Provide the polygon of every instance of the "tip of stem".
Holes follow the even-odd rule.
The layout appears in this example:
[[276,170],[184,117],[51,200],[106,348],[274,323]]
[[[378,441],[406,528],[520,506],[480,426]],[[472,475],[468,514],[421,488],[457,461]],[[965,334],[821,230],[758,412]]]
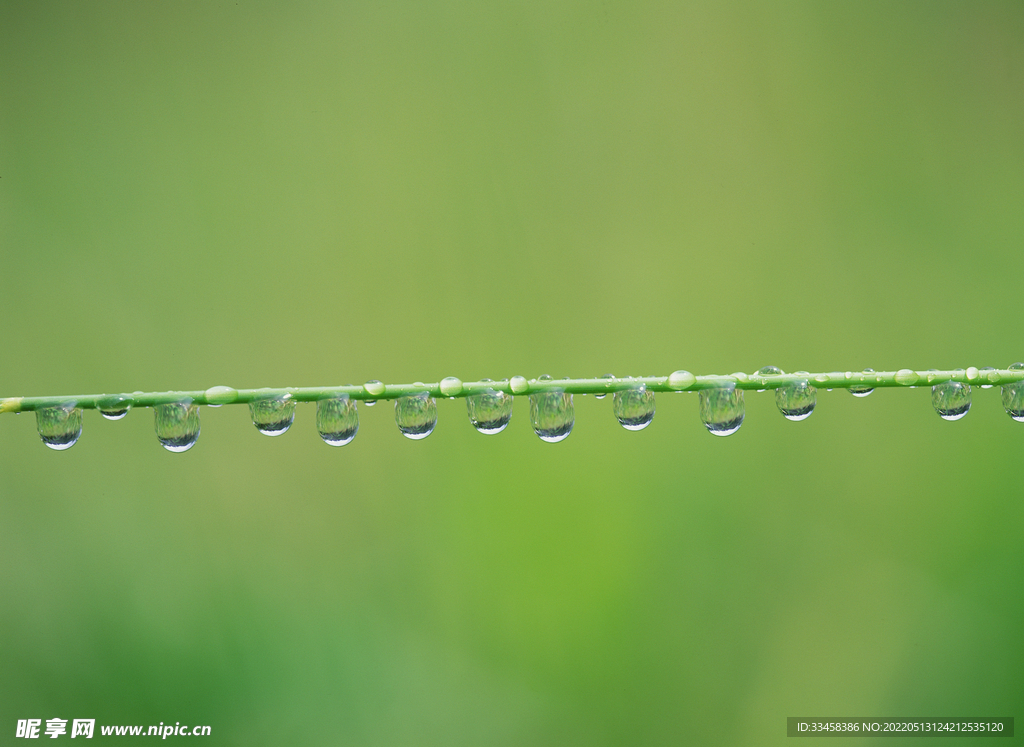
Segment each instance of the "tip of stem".
[[21,409],[22,398],[10,398],[0,399],[0,413],[9,412],[19,412]]

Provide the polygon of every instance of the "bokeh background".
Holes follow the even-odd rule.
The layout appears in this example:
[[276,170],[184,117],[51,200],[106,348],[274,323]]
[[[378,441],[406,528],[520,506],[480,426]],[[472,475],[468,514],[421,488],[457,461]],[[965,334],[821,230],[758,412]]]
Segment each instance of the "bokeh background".
[[[1019,2],[428,3],[240,2],[5,2],[0,5],[0,396],[426,380],[729,371],[1005,366],[1024,357],[1020,297],[1024,259],[1024,6]],[[1023,426],[1003,414],[997,390],[975,390],[973,411],[956,424],[936,417],[926,389],[876,392],[865,400],[822,390],[814,416],[798,425],[781,418],[770,394],[747,394],[747,422],[733,438],[711,438],[699,422],[694,394],[660,395],[654,424],[635,434],[616,425],[609,400],[576,397],[576,430],[557,446],[534,437],[523,400],[504,434],[482,437],[469,426],[463,401],[439,402],[439,427],[422,443],[400,436],[389,403],[360,408],[360,435],[344,449],[321,444],[309,404],[282,438],[260,436],[243,407],[203,408],[200,442],[181,456],[160,449],[148,410],[111,423],[88,411],[80,444],[59,454],[38,442],[32,414],[0,418],[0,743],[12,742],[17,718],[96,718],[99,724],[211,724],[210,744],[482,745],[783,744],[787,715],[1018,715],[1024,696]]]

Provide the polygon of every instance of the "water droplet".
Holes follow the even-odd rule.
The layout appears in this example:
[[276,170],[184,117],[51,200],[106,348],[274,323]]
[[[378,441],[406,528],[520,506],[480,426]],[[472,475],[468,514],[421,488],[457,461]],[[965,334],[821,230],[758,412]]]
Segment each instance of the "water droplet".
[[[513,406],[513,396],[504,392],[491,390],[466,397],[468,415],[472,425],[481,433],[490,435],[499,433],[506,428],[512,416]],[[488,378],[483,382],[491,382]]]
[[792,421],[800,421],[805,419],[813,413],[816,402],[816,389],[806,381],[798,381],[777,389],[775,393],[777,407],[786,418]]
[[969,384],[956,381],[945,381],[932,387],[932,403],[935,410],[943,419],[952,421],[957,420],[965,416],[971,407],[971,388]]
[[815,382],[821,384],[825,383],[829,383],[831,379],[830,375],[825,373],[820,373],[815,376]]
[[102,416],[109,420],[119,420],[125,417],[131,408],[133,401],[131,397],[120,395],[117,395],[105,398],[99,402],[97,408]]
[[195,444],[200,434],[200,422],[199,407],[188,400],[179,402],[157,405],[154,409],[156,434],[161,444],[169,451],[177,453],[187,451]]
[[281,397],[255,400],[250,403],[250,411],[253,423],[260,433],[269,436],[277,436],[287,432],[294,420],[296,402],[288,395]]
[[627,430],[636,431],[646,428],[652,421],[655,414],[655,395],[644,387],[644,385],[636,388],[618,391],[613,394],[613,412],[619,423]]
[[379,397],[385,393],[386,386],[379,380],[370,380],[363,385],[367,393],[375,397]]
[[568,437],[572,430],[574,423],[574,407],[572,394],[555,391],[530,394],[530,415],[532,427],[539,438],[546,442],[553,443],[561,441]]
[[[1007,414],[1016,421],[1020,422],[1024,422],[1024,380],[1001,386],[1001,393],[1002,403]],[[1007,368],[1012,371],[1024,370],[1024,363],[1015,363]]]
[[[783,370],[774,366],[769,365],[761,368],[754,375],[760,377],[778,376],[784,374]],[[766,389],[758,389],[757,392],[764,392]]]
[[368,407],[372,407],[376,405],[377,404],[377,400],[365,400],[364,399],[363,404]]
[[440,382],[439,386],[442,396],[453,398],[463,391],[463,382],[459,379],[455,377],[446,377]]
[[238,396],[237,390],[233,388],[225,386],[214,386],[205,391],[205,397],[209,406],[214,407],[218,407],[235,402]]
[[[993,367],[983,367],[979,370],[979,374],[982,379],[990,382],[998,379],[997,369]],[[992,388],[993,384],[990,383],[980,385],[982,389],[987,389]]]
[[901,385],[906,386],[913,385],[919,380],[919,376],[915,371],[908,369],[901,369],[895,373],[894,378],[895,382]]
[[[849,390],[852,395],[856,397],[865,397],[869,395],[874,391],[874,387],[868,386],[862,384],[849,387]],[[861,372],[864,374],[875,374],[874,369],[866,368]],[[852,374],[848,374],[846,378],[852,378]]]
[[978,368],[973,366],[969,366],[965,371],[966,377],[969,383],[974,383],[980,377],[980,373]]
[[396,422],[402,434],[411,439],[416,440],[425,438],[433,432],[437,422],[436,400],[427,393],[423,392],[416,394],[403,396],[395,400],[395,412]]
[[728,436],[738,431],[742,424],[745,415],[743,391],[730,386],[724,386],[699,390],[699,410],[701,419],[711,434],[718,436]]
[[509,380],[510,388],[514,394],[521,394],[526,392],[529,387],[529,383],[525,377],[521,376],[514,376]]
[[[615,378],[614,374],[609,373],[601,376],[598,378],[605,379],[613,379]],[[607,392],[599,393],[595,395],[595,399],[603,399],[607,396]]]
[[64,405],[49,407],[36,410],[36,420],[38,434],[45,445],[52,449],[60,451],[68,449],[78,441],[82,432],[82,410],[75,407],[73,402]]
[[348,444],[355,438],[359,426],[357,402],[350,399],[348,395],[343,394],[317,401],[316,418],[317,429],[322,440],[330,446],[342,446]]
[[682,370],[678,370],[669,375],[667,383],[669,387],[676,390],[685,390],[690,388],[696,381],[696,377],[688,371]]

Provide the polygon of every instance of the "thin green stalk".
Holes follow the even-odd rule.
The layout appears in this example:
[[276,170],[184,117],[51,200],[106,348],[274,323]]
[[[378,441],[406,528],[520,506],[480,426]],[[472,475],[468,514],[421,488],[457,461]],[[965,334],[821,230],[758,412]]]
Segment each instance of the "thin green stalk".
[[138,408],[185,401],[200,405],[244,404],[263,399],[289,397],[296,402],[312,402],[345,395],[354,400],[389,400],[424,392],[434,397],[465,397],[490,391],[499,391],[516,395],[555,391],[577,394],[605,394],[642,386],[652,392],[675,392],[727,387],[748,390],[775,389],[797,382],[808,382],[818,388],[898,387],[929,386],[947,381],[956,381],[976,385],[1001,385],[1024,381],[1024,370],[999,369],[983,370],[970,366],[965,369],[937,371],[914,371],[909,369],[872,373],[855,372],[799,373],[764,376],[757,374],[706,375],[698,376],[680,370],[668,376],[564,379],[528,379],[518,376],[499,381],[462,382],[452,376],[436,383],[384,384],[369,381],[366,385],[321,387],[241,389],[219,386],[204,390],[28,397],[12,397],[0,399],[0,413],[29,411],[72,404],[80,409],[101,409],[121,404]]

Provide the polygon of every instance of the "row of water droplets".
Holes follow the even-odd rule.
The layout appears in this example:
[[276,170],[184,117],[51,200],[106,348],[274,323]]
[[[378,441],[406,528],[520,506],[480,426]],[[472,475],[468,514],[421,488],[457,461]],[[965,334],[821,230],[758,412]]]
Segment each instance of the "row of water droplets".
[[[539,439],[553,443],[567,439],[574,425],[573,395],[555,388],[530,394],[530,422]],[[153,406],[157,439],[169,452],[185,452],[194,445],[200,434],[199,406],[187,399]],[[730,383],[698,391],[700,418],[710,433],[719,436],[730,436],[741,428],[745,414],[743,390]],[[357,402],[344,393],[316,402],[316,425],[322,441],[333,446],[344,446],[354,440],[359,428]],[[43,442],[52,449],[63,450],[75,445],[82,433],[82,410],[71,403],[36,410],[37,430]],[[466,396],[469,421],[479,432],[490,435],[504,431],[512,417],[514,395],[495,389]],[[395,419],[401,433],[414,441],[428,437],[437,424],[437,400],[424,391],[395,398]],[[655,395],[642,384],[613,392],[613,413],[622,427],[635,432],[648,426],[655,416]],[[263,434],[274,437],[285,433],[294,422],[296,401],[287,395],[255,400],[249,403],[253,424]],[[809,376],[775,389],[776,405],[785,418],[794,421],[806,420],[814,411],[817,390]],[[955,421],[966,415],[971,406],[971,385],[960,381],[943,381],[932,385],[932,405],[941,418]],[[1001,386],[1003,407],[1012,419],[1024,423],[1024,380]],[[131,408],[130,398],[114,397],[99,404],[100,413],[109,420],[121,420]],[[669,387],[683,391],[697,380],[690,372],[678,371],[668,377]],[[441,394],[452,398],[462,393],[463,383],[451,376],[440,383]],[[363,386],[370,396],[382,396],[386,385],[374,379]],[[785,375],[781,369],[767,365],[755,373],[756,378]],[[874,390],[868,385],[849,386],[851,395],[864,398]],[[898,373],[911,388],[919,381],[917,374],[907,369]],[[520,376],[512,379],[512,390],[525,390],[529,383]],[[982,381],[991,367],[974,371]],[[827,385],[830,377],[822,375],[812,381]],[[747,374],[735,373],[731,378],[747,381]],[[1009,370],[1024,370],[1024,363],[1014,363]],[[552,382],[551,376],[543,375],[537,381]],[[377,400],[363,400],[367,406],[373,406]],[[615,379],[612,374],[600,378]]]

